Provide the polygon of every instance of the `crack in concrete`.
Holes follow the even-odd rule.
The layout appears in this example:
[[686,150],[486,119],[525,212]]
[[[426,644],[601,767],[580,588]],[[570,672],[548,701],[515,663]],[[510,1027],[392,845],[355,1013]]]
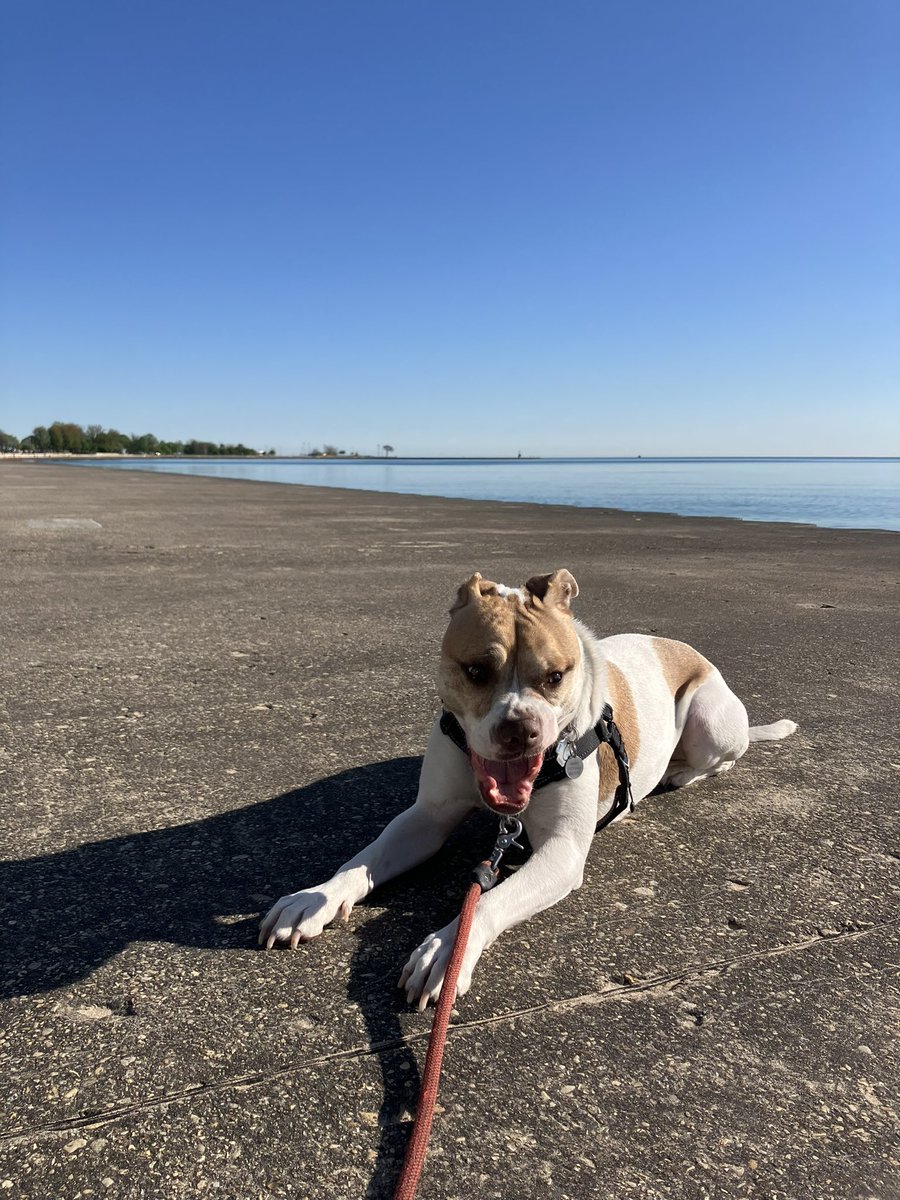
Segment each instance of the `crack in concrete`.
[[[561,1012],[603,1003],[609,1000],[630,1002],[640,999],[667,996],[678,988],[705,978],[721,975],[749,963],[800,952],[822,945],[854,941],[900,924],[899,917],[858,929],[830,934],[819,934],[798,942],[782,944],[726,959],[722,959],[630,984],[613,984],[596,991],[502,1012],[491,1016],[450,1024],[449,1036],[454,1037],[469,1030],[498,1025],[547,1012]],[[430,1036],[430,1029],[375,1043],[369,1043],[317,1056],[272,1071],[243,1073],[208,1083],[195,1084],[135,1102],[125,1103],[32,1127],[21,1126],[0,1132],[0,1145],[14,1146],[24,1141],[64,1135],[76,1130],[100,1128],[130,1115],[164,1107],[190,1098],[232,1090],[243,1091],[300,1073],[309,1068],[336,1061],[348,1061],[403,1049]]]

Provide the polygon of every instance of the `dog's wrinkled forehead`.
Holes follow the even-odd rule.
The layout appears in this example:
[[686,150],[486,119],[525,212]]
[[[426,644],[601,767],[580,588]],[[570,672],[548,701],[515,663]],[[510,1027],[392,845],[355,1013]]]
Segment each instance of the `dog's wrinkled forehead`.
[[562,569],[547,575],[532,577],[522,588],[512,588],[484,579],[477,573],[460,586],[456,600],[450,611],[451,619],[443,641],[443,652],[461,662],[492,652],[508,656],[516,646],[540,640],[551,633],[556,639],[570,630],[570,600],[579,593],[577,583],[568,570]]

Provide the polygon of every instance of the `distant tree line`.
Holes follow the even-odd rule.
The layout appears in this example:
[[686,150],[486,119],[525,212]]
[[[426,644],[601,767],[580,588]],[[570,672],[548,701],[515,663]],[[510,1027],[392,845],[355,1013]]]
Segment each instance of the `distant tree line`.
[[79,454],[112,453],[163,455],[258,456],[260,452],[240,443],[232,445],[192,439],[186,442],[161,440],[151,433],[126,435],[114,429],[104,429],[98,425],[88,425],[86,429],[75,423],[55,422],[48,427],[36,426],[32,433],[20,441],[10,434],[0,431],[0,452],[17,450],[42,453],[50,452]]

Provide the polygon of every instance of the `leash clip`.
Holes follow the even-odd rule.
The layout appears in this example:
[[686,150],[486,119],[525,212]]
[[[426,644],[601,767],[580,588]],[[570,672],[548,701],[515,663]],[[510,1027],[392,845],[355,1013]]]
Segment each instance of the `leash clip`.
[[516,840],[523,831],[523,823],[515,817],[507,816],[502,816],[499,822],[500,831],[497,838],[494,849],[495,854],[499,851],[502,856],[512,845],[521,849],[525,848]]
[[472,878],[481,888],[482,892],[490,890],[497,881],[500,863],[506,851],[512,846],[525,849],[516,839],[523,830],[522,822],[514,817],[505,816],[500,818],[498,835],[490,857],[473,870]]
[[523,830],[522,822],[514,817],[504,816],[500,818],[498,835],[489,861],[493,870],[496,871],[505,852],[512,846],[523,849],[521,843],[516,840]]

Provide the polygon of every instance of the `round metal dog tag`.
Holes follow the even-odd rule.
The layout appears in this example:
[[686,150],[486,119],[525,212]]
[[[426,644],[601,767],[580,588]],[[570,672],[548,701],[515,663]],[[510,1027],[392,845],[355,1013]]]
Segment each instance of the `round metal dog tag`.
[[583,773],[584,767],[583,760],[573,753],[566,761],[564,769],[567,776],[571,779],[577,779]]

